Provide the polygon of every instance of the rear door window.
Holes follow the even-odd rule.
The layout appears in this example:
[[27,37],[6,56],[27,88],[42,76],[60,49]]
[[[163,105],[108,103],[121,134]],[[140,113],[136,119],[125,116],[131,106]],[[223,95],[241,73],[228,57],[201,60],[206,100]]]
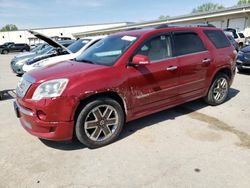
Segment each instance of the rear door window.
[[217,49],[229,47],[231,45],[225,34],[222,31],[218,30],[205,30],[204,32],[209,39],[214,45]]
[[205,51],[207,50],[197,33],[193,32],[186,32],[180,31],[182,32],[174,32],[173,37],[174,39],[175,55],[178,56],[195,53]]

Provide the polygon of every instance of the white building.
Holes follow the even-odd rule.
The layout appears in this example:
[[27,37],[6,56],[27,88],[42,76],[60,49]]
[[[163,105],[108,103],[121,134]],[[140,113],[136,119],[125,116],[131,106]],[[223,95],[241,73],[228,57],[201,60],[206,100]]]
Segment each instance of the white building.
[[[116,23],[98,24],[86,25],[72,26],[60,27],[46,28],[42,28],[30,29],[36,31],[50,37],[67,37],[74,38],[73,33],[85,32],[93,30],[97,30],[109,28],[116,27],[126,26],[129,23],[125,22],[119,22],[121,23]],[[19,31],[4,32],[0,32],[0,44],[2,44],[6,42],[25,43],[30,44],[39,43],[40,41],[26,30],[17,30]]]
[[180,24],[203,23],[209,23],[214,25],[219,28],[234,28],[244,32],[244,34],[248,37],[250,37],[250,4],[246,5],[240,6],[236,6],[219,10],[202,13],[190,14],[181,16],[166,18],[168,19],[161,19],[150,21],[137,23],[124,26],[105,29],[98,30],[94,31],[80,32],[73,35],[76,37],[80,37],[99,34],[110,34],[116,32],[122,31],[133,28],[139,28],[143,27],[154,26],[162,24]]

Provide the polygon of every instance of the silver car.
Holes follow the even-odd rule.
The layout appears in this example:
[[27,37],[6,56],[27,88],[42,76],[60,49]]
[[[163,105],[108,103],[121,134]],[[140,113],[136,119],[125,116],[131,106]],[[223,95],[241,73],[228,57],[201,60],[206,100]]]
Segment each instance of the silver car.
[[39,45],[39,46],[35,48],[31,51],[29,52],[21,53],[17,55],[12,59],[10,64],[13,71],[15,73],[19,75],[19,74],[23,74],[22,68],[25,61],[29,59],[30,58],[46,53],[48,53],[54,47],[52,47],[46,43],[42,44]]

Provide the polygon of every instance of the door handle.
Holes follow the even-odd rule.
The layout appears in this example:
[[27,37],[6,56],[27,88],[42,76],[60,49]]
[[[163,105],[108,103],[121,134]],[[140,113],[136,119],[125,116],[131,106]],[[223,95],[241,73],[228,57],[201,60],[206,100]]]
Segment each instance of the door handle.
[[209,59],[204,59],[203,58],[202,63],[209,64],[211,61],[211,59],[207,58]]
[[169,71],[173,71],[177,70],[178,67],[176,66],[170,66],[165,70]]

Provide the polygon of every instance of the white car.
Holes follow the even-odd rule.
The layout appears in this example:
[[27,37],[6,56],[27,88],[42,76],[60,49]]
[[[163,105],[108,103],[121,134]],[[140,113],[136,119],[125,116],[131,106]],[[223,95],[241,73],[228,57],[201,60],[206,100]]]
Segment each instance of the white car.
[[[64,51],[65,49],[66,54],[57,56],[50,57],[45,59],[43,59],[32,64],[24,64],[23,69],[24,72],[26,72],[39,68],[55,64],[56,63],[67,60],[73,59],[80,55],[81,53],[94,44],[105,37],[106,36],[92,36],[90,37],[86,37],[79,39],[75,42],[66,48],[67,47],[63,47]],[[37,34],[36,36],[38,37]]]
[[246,41],[246,39],[244,34],[242,33],[244,32],[240,32],[236,29],[231,28],[227,28],[225,29],[224,30],[224,31],[229,32],[231,32],[233,37],[234,37],[235,40],[238,44],[241,49],[244,45],[245,47]]

